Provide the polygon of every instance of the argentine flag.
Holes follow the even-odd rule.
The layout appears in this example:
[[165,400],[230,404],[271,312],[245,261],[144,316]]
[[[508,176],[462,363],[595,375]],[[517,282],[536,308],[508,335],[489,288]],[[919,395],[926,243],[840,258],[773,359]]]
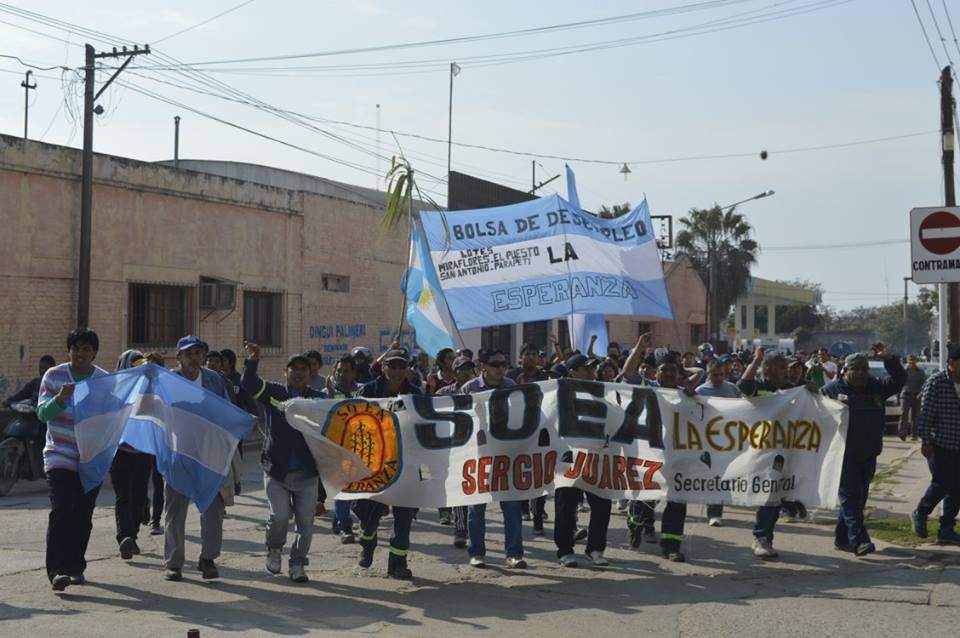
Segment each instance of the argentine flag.
[[[577,350],[584,354],[588,352],[590,336],[597,335],[597,340],[594,345],[594,353],[600,357],[606,356],[609,340],[605,317],[601,314],[581,314],[577,313],[568,315],[568,323],[572,349]],[[567,199],[575,209],[582,210],[577,189],[575,175],[569,165],[565,165],[568,195]]]
[[407,311],[407,321],[416,333],[416,343],[433,358],[442,348],[454,348],[453,334],[455,330],[455,324],[448,309],[426,242],[422,240],[423,235],[419,219],[415,217],[412,232],[412,247],[409,268],[406,281]]
[[78,383],[73,397],[76,435],[80,459],[79,474],[84,490],[89,491],[103,482],[121,443],[155,456],[157,469],[170,486],[196,503],[201,511],[205,511],[213,501],[230,472],[232,459],[239,443],[254,427],[254,417],[194,382],[154,364],[147,364]]

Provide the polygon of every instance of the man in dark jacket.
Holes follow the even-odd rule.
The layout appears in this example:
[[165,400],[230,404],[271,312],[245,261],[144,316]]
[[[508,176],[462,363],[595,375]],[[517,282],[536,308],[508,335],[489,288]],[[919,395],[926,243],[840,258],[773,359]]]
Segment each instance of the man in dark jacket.
[[261,458],[261,464],[265,474],[264,483],[270,511],[266,527],[266,542],[267,548],[266,569],[275,575],[282,570],[281,553],[286,540],[292,506],[296,524],[296,532],[291,548],[289,562],[289,578],[295,582],[306,582],[308,578],[305,572],[312,535],[313,518],[318,489],[318,469],[301,433],[289,425],[279,407],[285,401],[294,397],[319,398],[321,394],[308,386],[310,378],[310,360],[303,355],[292,355],[286,363],[286,384],[271,383],[258,378],[257,371],[260,354],[257,344],[243,342],[248,357],[244,363],[241,385],[263,406],[266,416],[265,438]]
[[857,353],[847,356],[841,376],[821,389],[825,396],[844,402],[849,407],[849,422],[839,488],[840,507],[835,533],[835,548],[852,552],[860,557],[876,551],[864,525],[864,509],[868,497],[870,484],[876,469],[876,459],[882,449],[886,399],[899,393],[905,382],[906,374],[898,358],[891,355],[881,342],[874,346],[875,356],[882,358],[890,378],[883,381],[870,376],[868,354]]
[[947,369],[931,375],[923,387],[920,413],[917,423],[917,432],[922,444],[921,451],[927,461],[931,476],[931,483],[912,514],[913,532],[921,538],[927,538],[927,518],[942,499],[943,505],[937,544],[960,545],[960,536],[955,531],[956,517],[960,508],[960,396],[957,391],[960,381],[960,346],[953,345],[949,350]]
[[[422,394],[420,389],[409,383],[407,371],[409,366],[409,358],[405,349],[391,349],[382,356],[382,374],[364,385],[358,396],[369,398],[387,398],[402,395]],[[412,579],[412,573],[406,564],[410,541],[410,531],[417,508],[394,506],[392,510],[394,522],[393,534],[390,539],[390,552],[388,560],[388,575],[393,578],[402,579]],[[361,555],[358,564],[361,568],[368,568],[372,565],[373,557],[377,544],[377,531],[380,520],[387,511],[387,505],[371,500],[358,500],[353,508],[360,521],[361,529],[360,543]]]

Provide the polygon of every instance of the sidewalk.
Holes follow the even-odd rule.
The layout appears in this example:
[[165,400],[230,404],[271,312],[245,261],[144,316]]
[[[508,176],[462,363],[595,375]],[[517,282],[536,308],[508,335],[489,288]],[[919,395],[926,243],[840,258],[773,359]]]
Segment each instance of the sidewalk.
[[[193,567],[198,551],[198,515],[188,516],[188,563],[182,584],[163,581],[161,563],[162,537],[140,536],[143,554],[130,561],[119,560],[113,529],[113,494],[106,485],[100,494],[89,551],[88,585],[52,594],[42,569],[48,501],[42,483],[23,483],[0,501],[0,636],[185,636],[188,628],[199,628],[202,636],[293,636],[371,634],[444,637],[479,631],[508,636],[546,636],[635,634],[664,636],[795,635],[901,636],[954,634],[960,610],[960,554],[955,548],[927,547],[905,548],[878,541],[878,553],[862,559],[832,550],[833,525],[808,523],[778,524],[775,543],[782,560],[766,563],[753,559],[750,548],[753,511],[729,507],[721,528],[707,527],[702,506],[691,505],[683,547],[688,563],[669,563],[660,557],[657,545],[646,544],[636,551],[628,548],[625,515],[614,513],[608,537],[609,568],[564,569],[557,565],[549,520],[546,537],[534,537],[529,523],[524,523],[524,544],[530,568],[524,572],[503,570],[503,533],[498,508],[488,508],[488,569],[469,568],[465,551],[452,547],[452,528],[438,525],[436,511],[421,510],[413,531],[410,565],[416,575],[412,583],[385,579],[390,518],[380,530],[381,545],[369,574],[356,569],[357,545],[341,545],[330,532],[330,514],[316,519],[308,585],[298,585],[264,571],[263,525],[266,508],[256,453],[245,455],[244,492],[226,520],[220,582],[202,582]],[[907,456],[888,491],[871,499],[878,516],[906,516],[925,485],[925,467],[916,447],[888,438],[880,470]]]

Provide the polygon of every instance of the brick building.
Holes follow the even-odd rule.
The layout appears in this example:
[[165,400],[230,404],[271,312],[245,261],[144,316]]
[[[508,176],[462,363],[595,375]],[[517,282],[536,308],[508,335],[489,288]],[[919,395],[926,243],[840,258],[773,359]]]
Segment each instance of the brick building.
[[[399,318],[401,299],[399,281],[407,260],[406,229],[396,231],[402,241],[377,240],[383,205],[383,193],[258,166],[261,183],[103,155],[94,158],[90,324],[102,338],[98,364],[111,370],[120,351],[130,346],[170,355],[177,338],[187,333],[197,333],[215,348],[231,348],[240,353],[243,336],[252,336],[263,344],[265,376],[278,377],[286,354],[317,347],[329,362],[355,345],[364,345],[377,352],[385,348]],[[0,397],[35,376],[37,359],[47,352],[62,362],[66,357],[64,338],[76,323],[81,151],[0,135],[0,221],[4,233],[0,267]],[[285,183],[300,180],[297,188],[270,186],[270,181]]]

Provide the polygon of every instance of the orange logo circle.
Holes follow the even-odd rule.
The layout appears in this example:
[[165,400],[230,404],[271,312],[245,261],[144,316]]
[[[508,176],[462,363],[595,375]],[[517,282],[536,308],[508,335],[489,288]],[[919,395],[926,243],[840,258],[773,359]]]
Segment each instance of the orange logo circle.
[[323,431],[324,436],[341,447],[351,451],[361,459],[371,473],[367,478],[347,484],[342,491],[371,493],[381,491],[394,481],[402,466],[399,428],[396,415],[374,403],[358,399],[351,399],[342,402],[331,412]]

